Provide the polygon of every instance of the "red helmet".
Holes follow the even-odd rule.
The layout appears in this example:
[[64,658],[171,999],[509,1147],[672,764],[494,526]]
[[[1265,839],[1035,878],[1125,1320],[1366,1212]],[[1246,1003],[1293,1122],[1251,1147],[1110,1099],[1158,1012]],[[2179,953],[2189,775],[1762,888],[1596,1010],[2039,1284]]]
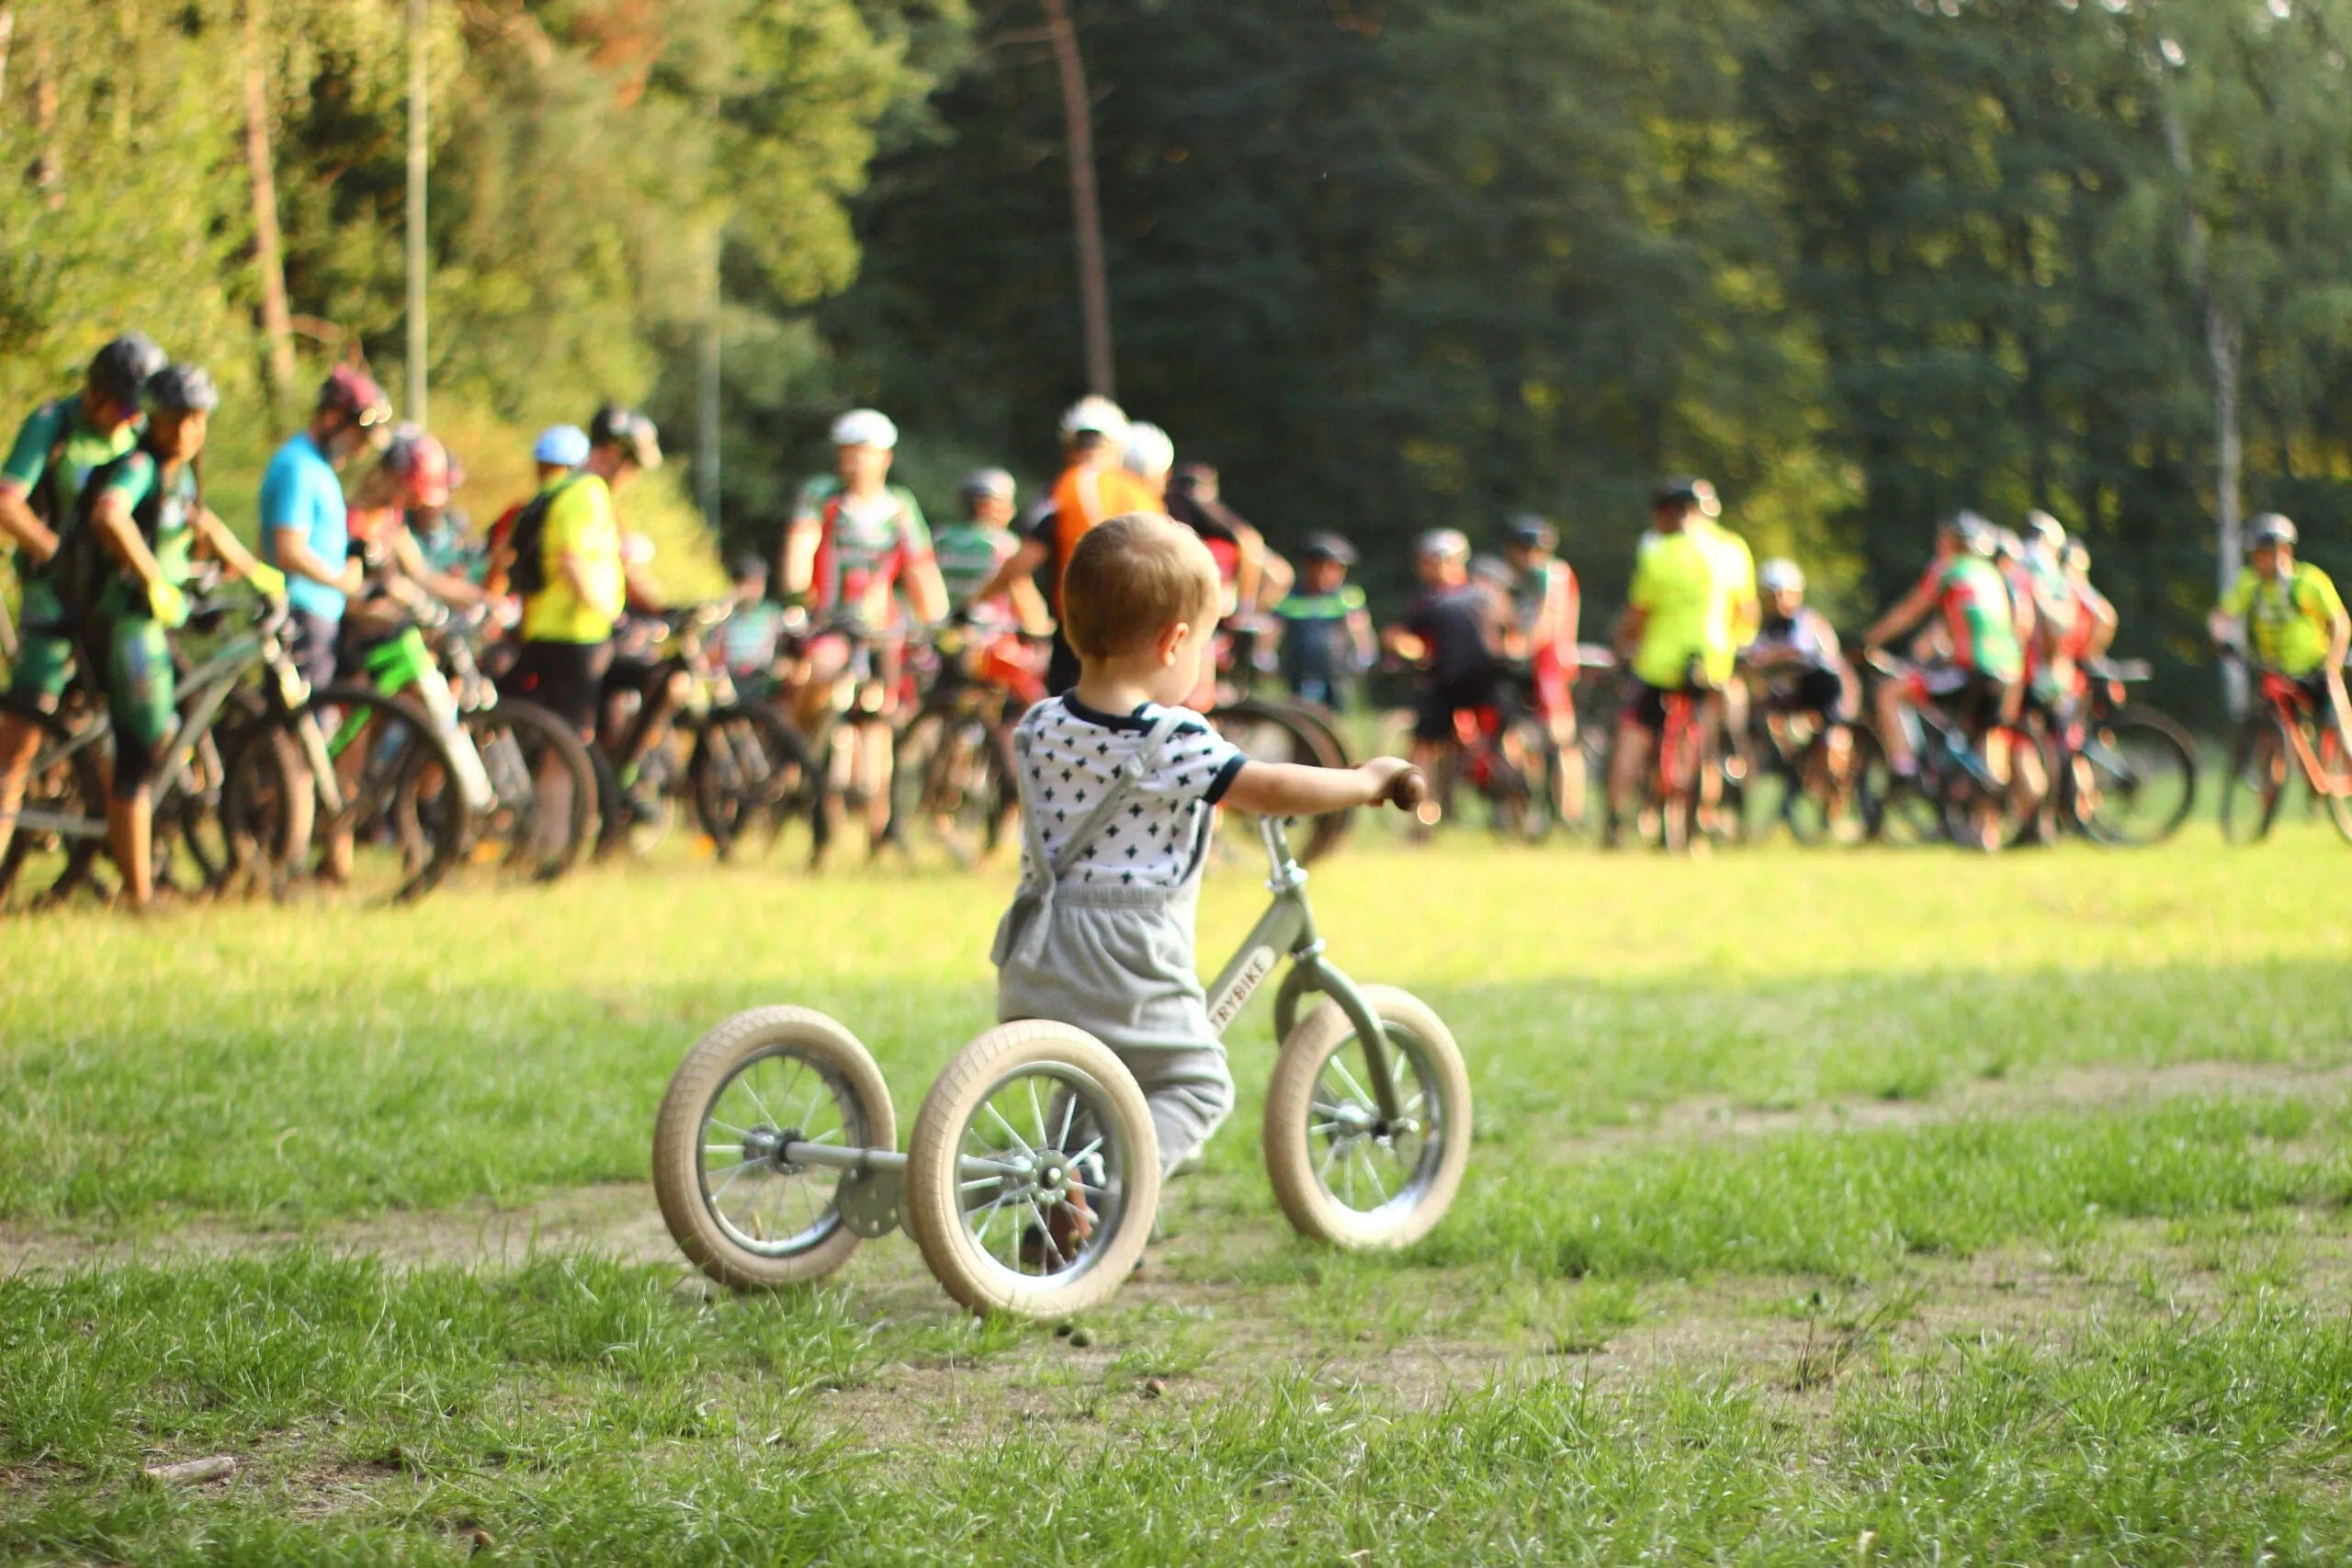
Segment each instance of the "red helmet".
[[319,409],[344,413],[364,430],[389,423],[393,415],[390,400],[376,381],[356,365],[340,365],[332,369],[319,394]]
[[382,459],[386,470],[401,484],[404,502],[410,507],[436,508],[446,505],[454,488],[462,482],[463,475],[442,442],[415,425],[403,425],[395,431]]

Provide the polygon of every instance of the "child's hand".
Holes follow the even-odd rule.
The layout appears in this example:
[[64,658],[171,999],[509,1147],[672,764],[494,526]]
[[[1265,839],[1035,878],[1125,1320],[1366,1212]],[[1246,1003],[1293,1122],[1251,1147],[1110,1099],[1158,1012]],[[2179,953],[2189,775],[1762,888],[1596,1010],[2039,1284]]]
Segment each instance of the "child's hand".
[[1426,794],[1426,783],[1419,770],[1401,758],[1383,757],[1374,759],[1359,766],[1356,771],[1365,778],[1372,804],[1393,803],[1402,809],[1412,810]]

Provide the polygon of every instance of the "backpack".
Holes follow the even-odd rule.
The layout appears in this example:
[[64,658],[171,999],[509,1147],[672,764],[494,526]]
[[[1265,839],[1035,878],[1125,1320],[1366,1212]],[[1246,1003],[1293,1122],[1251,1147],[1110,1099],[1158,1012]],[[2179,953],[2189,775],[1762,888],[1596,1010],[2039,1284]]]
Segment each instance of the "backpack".
[[544,556],[545,523],[554,501],[581,478],[575,473],[544,491],[519,508],[506,535],[505,544],[512,556],[507,577],[509,592],[526,599],[544,592],[548,582]]
[[[96,609],[107,586],[123,578],[123,570],[100,536],[93,520],[96,501],[130,457],[143,454],[157,464],[157,477],[131,514],[143,537],[152,547],[158,536],[167,489],[163,478],[161,461],[142,445],[91,471],[79,495],[71,525],[60,530],[60,545],[49,566],[51,583],[60,601],[69,612],[81,615]],[[202,509],[200,459],[191,460],[190,472],[196,481],[195,510]]]

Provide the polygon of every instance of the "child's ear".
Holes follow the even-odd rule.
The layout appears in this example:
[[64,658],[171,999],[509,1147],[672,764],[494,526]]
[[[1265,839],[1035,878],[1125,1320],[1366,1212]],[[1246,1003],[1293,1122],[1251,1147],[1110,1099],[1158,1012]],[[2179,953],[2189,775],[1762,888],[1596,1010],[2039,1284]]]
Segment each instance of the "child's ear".
[[1179,621],[1165,630],[1160,638],[1158,650],[1163,668],[1172,667],[1178,652],[1189,637],[1192,629],[1190,622]]

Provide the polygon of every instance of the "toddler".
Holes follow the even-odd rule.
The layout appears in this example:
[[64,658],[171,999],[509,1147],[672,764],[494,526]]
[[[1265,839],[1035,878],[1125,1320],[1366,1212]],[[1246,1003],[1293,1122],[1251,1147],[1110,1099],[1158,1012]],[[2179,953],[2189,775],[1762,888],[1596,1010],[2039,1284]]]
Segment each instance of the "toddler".
[[1194,690],[1216,623],[1221,589],[1215,559],[1193,533],[1162,516],[1139,513],[1114,518],[1085,534],[1072,552],[1063,581],[1063,629],[1081,669],[1073,690],[1032,707],[1014,737],[1024,835],[1023,882],[996,936],[1000,1020],[1046,1019],[1079,1027],[1103,1042],[1129,1067],[1150,1104],[1163,1176],[1198,1151],[1232,1108],[1233,1085],[1194,964],[1194,924],[1200,875],[1219,802],[1261,815],[1313,815],[1379,802],[1408,764],[1383,758],[1349,770],[1255,762],[1216,734],[1198,714],[1175,705]]

